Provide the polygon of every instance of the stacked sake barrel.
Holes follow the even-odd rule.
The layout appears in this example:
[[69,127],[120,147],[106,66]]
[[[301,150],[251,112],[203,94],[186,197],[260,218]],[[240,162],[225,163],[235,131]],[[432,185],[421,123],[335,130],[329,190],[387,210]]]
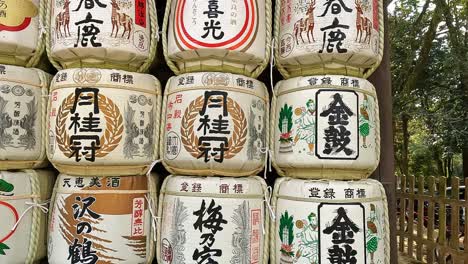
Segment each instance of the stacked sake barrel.
[[268,193],[265,181],[256,175],[264,168],[268,144],[269,94],[264,84],[255,79],[265,68],[269,60],[271,32],[271,4],[267,1],[182,1],[175,0],[167,2],[163,28],[163,48],[166,62],[176,75],[168,81],[164,93],[160,148],[162,163],[171,174],[162,185],[158,212],[160,219],[157,250],[158,263],[268,263],[268,230],[269,220],[264,201]]
[[144,74],[153,62],[156,50],[158,30],[154,0],[128,1],[50,1],[47,11],[47,50],[50,61],[59,70],[51,84],[48,108],[47,157],[60,173],[55,185],[49,218],[48,263],[151,263],[155,252],[156,213],[158,177],[150,172],[158,156],[159,127],[162,96],[159,81],[152,75]]
[[389,231],[387,203],[385,192],[381,183],[367,178],[378,166],[380,151],[380,136],[378,101],[375,88],[366,78],[378,67],[383,53],[383,38],[382,1],[338,1],[311,0],[307,1],[277,1],[275,26],[276,64],[281,73],[287,79],[276,84],[272,104],[272,120],[270,128],[270,146],[273,152],[272,163],[282,177],[276,181],[272,202],[276,212],[276,222],[271,225],[271,244],[270,259],[275,263],[389,263]]
[[0,219],[0,263],[33,263],[46,256],[46,215],[48,208],[47,202],[51,194],[54,176],[51,172],[39,169],[47,166],[45,151],[46,118],[46,103],[50,76],[41,70],[31,67],[38,67],[44,48],[44,39],[42,33],[45,5],[44,1],[1,1],[0,6]]

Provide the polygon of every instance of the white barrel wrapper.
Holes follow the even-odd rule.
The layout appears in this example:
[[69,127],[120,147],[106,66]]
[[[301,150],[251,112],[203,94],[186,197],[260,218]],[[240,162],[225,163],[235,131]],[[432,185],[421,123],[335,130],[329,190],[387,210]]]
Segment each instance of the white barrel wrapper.
[[268,245],[267,241],[269,220],[265,207],[266,187],[264,180],[258,177],[231,178],[205,177],[169,176],[162,185],[159,208],[160,223],[159,228],[157,254],[158,263],[162,264],[179,263],[201,263],[205,258],[218,263],[268,263]]
[[240,176],[254,175],[263,168],[267,148],[269,104],[268,93],[264,84],[254,79],[244,76],[225,73],[211,72],[191,73],[173,77],[169,81],[166,87],[163,109],[166,109],[162,117],[165,122],[161,128],[161,155],[164,164],[169,171],[173,173],[189,175],[207,175]]
[[390,264],[389,228],[387,202],[385,192],[381,183],[375,180],[345,181],[305,180],[286,178],[279,178],[275,185],[273,200],[273,208],[276,208],[276,222],[271,225],[271,264],[290,264],[331,263],[331,260],[338,261],[346,261],[350,263],[375,263]]
[[33,0],[3,0],[0,5],[0,63],[24,66],[35,66],[43,50],[44,46],[41,29],[40,30],[42,17],[40,5],[45,5],[45,1]]
[[49,115],[48,158],[60,172],[75,175],[104,175],[115,176],[145,174],[151,162],[157,159],[158,150],[159,124],[161,98],[160,83],[154,76],[122,71],[85,68],[59,71],[51,84],[51,94],[49,104]]
[[273,164],[279,171],[281,175],[303,178],[354,179],[366,178],[374,171],[378,164],[380,156],[380,129],[379,108],[375,89],[369,81],[360,78],[337,75],[318,75],[314,76],[292,78],[278,83],[275,89],[272,104],[272,115],[270,144],[274,153]]
[[154,256],[154,220],[151,211],[155,212],[157,195],[156,175],[146,176],[134,176],[120,177],[116,176],[102,177],[83,177],[61,174],[57,180],[56,189],[53,196],[49,226],[48,253],[48,259],[50,264],[61,264],[73,261],[95,263],[151,263]]
[[243,74],[247,76],[257,77],[266,66],[269,58],[271,31],[271,1],[259,0],[250,0],[246,1],[236,0],[229,1],[207,0],[173,0],[167,2],[163,43],[167,63],[176,74],[188,72],[211,71],[222,71]]
[[287,0],[277,0],[277,6],[275,26],[276,30],[276,54],[277,64],[283,75],[287,77],[322,74],[343,74],[355,76],[368,76],[380,63],[383,53],[383,0],[375,0],[332,1],[324,0]]
[[47,164],[45,152],[46,123],[47,97],[50,76],[42,71],[37,69],[5,65],[0,65],[0,170],[15,169],[22,169],[42,167]]
[[157,22],[154,0],[81,0],[77,1],[63,0],[50,0],[48,21],[49,25],[48,40],[49,55],[52,61],[58,61],[60,68],[71,68],[88,67],[111,68],[134,71],[144,71],[142,65],[153,59],[157,43]]
[[[0,233],[0,263],[11,264],[26,264],[36,263],[46,256],[46,251],[47,213],[40,210],[45,210],[49,207],[46,202],[51,196],[55,177],[52,172],[40,170],[35,171],[31,170],[25,170],[16,172],[0,171],[0,214],[1,218]],[[38,208],[41,203],[44,209]],[[13,229],[17,222],[17,227]]]

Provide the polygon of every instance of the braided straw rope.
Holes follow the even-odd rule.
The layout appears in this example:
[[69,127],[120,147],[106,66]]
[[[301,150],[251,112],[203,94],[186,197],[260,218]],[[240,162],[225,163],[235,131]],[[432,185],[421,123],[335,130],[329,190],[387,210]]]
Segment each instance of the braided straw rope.
[[166,189],[167,183],[173,176],[174,175],[169,175],[163,182],[161,186],[160,191],[158,205],[157,212],[157,216],[159,220],[157,223],[157,234],[156,253],[156,257],[157,263],[163,263],[162,259],[161,258],[161,237],[162,233],[161,231],[163,219],[163,215],[164,201],[165,196],[164,193]]
[[[123,66],[121,62],[112,63],[110,58],[100,58],[92,56],[86,56],[85,58],[77,57],[66,60],[62,58],[62,61],[78,61],[77,63],[72,65],[69,67],[63,67],[53,56],[51,48],[51,22],[52,0],[43,0],[48,3],[45,8],[46,39],[45,48],[47,52],[47,56],[52,65],[58,70],[61,70],[65,68],[81,68],[85,67],[107,69],[119,69],[140,72],[147,72],[156,56],[158,39],[158,28],[157,17],[154,0],[147,0],[149,7],[150,29],[150,43],[148,57],[141,66],[134,69],[129,65]],[[81,60],[89,58],[96,59],[102,61],[97,63],[86,63]]]
[[[176,75],[180,75],[181,73],[203,71],[219,71],[240,74],[253,78],[257,78],[269,64],[270,59],[272,31],[272,9],[271,0],[265,0],[265,50],[264,59],[260,64],[256,66],[254,72],[249,72],[245,67],[240,69],[240,66],[233,66],[224,63],[233,62],[239,64],[247,64],[245,61],[223,60],[217,57],[211,57],[211,56],[200,58],[201,57],[191,60],[183,60],[186,61],[199,61],[200,65],[196,67],[192,67],[180,69],[169,56],[168,51],[168,39],[167,35],[171,10],[172,0],[167,0],[162,32],[163,50],[164,57],[168,66]],[[202,63],[204,59],[212,59],[221,61],[221,65],[212,66],[204,65]],[[232,52],[229,49],[228,52]]]
[[[159,146],[159,155],[165,168],[172,174],[205,176],[214,176],[219,175],[233,177],[239,177],[255,175],[264,169],[265,160],[262,160],[258,168],[249,171],[239,172],[234,172],[217,169],[186,169],[174,167],[168,164],[164,158],[165,156],[165,149],[164,145],[165,139],[166,117],[167,101],[170,94],[169,90],[173,81],[175,81],[176,76],[172,76],[167,82],[165,88],[165,94],[163,98],[163,103],[162,107]],[[270,106],[268,97],[262,97],[252,93],[247,93],[249,92],[234,88],[222,86],[218,87],[214,86],[209,86],[213,89],[219,89],[224,91],[228,91],[247,94],[257,97],[265,102],[266,124],[268,126],[270,114],[268,110]],[[266,127],[266,137],[267,147],[270,133],[269,128]],[[268,91],[264,83],[259,82],[267,95]],[[185,90],[195,90],[190,88],[185,89],[180,89],[176,92],[182,92]],[[202,90],[207,88],[205,87],[200,86],[197,90]],[[263,159],[268,158],[263,155]]]
[[280,18],[281,2],[280,0],[276,0],[275,20],[274,24],[275,52],[275,56],[276,64],[278,69],[285,79],[288,79],[292,77],[312,75],[337,74],[364,78],[368,78],[378,67],[382,61],[384,50],[384,28],[383,21],[384,23],[383,14],[384,9],[383,6],[383,0],[378,0],[379,4],[379,16],[378,14],[380,24],[379,29],[379,49],[376,62],[368,68],[363,68],[358,65],[354,65],[347,63],[341,68],[336,69],[327,67],[326,64],[333,63],[341,64],[344,62],[333,59],[325,63],[320,64],[308,65],[291,66],[287,69],[280,61],[279,48],[280,28]]
[[[45,217],[39,208],[33,208],[32,217],[30,238],[29,247],[25,263],[32,264],[36,259],[38,248],[40,236],[41,218]],[[24,173],[28,174],[30,179],[31,187],[32,194],[36,196],[32,199],[34,203],[40,203],[41,189],[39,183],[39,176],[37,172],[33,170],[25,170]]]
[[[147,242],[149,239],[149,256],[147,256],[146,261],[147,264],[151,264],[155,256],[155,251],[156,241],[154,241],[153,236],[154,238],[154,233],[158,230],[154,230],[152,224],[149,225],[151,226],[149,235],[147,235]],[[156,177],[152,174],[151,174],[147,176],[148,180],[149,199],[148,200],[152,201],[151,199],[155,198],[156,200],[157,194],[157,186],[155,178]],[[152,209],[153,211],[157,209],[155,205],[156,204],[151,203]],[[151,213],[151,223],[153,216]],[[150,204],[147,205],[150,206]]]
[[[378,186],[381,193],[380,197],[376,198],[375,201],[382,201],[384,212],[384,240],[384,253],[385,255],[384,260],[384,264],[390,264],[390,237],[388,207],[387,198],[385,190],[383,186],[379,181],[372,179],[367,179],[366,181],[373,184]],[[270,257],[271,263],[277,263],[276,258],[276,251],[277,247],[276,242],[277,242],[276,235],[276,223],[270,225]],[[281,177],[276,180],[273,191],[272,204],[273,209],[276,215],[277,212],[276,209],[277,203],[279,199],[279,193],[280,187],[282,183],[291,179],[286,177]],[[312,200],[306,198],[302,199],[293,199],[291,200],[303,201]],[[356,199],[359,201],[363,201],[365,199]],[[292,196],[287,198],[293,198]]]
[[38,27],[39,25],[38,42],[39,44],[35,52],[28,62],[27,61],[26,67],[35,67],[39,62],[45,49],[45,41],[44,34],[46,34],[44,27],[44,23],[46,18],[46,9],[47,1],[39,1],[39,16]]
[[285,176],[286,174],[285,173],[276,162],[275,153],[276,149],[275,138],[274,139],[277,123],[277,108],[276,106],[278,98],[277,94],[277,90],[279,90],[279,85],[280,87],[281,82],[278,82],[273,90],[271,105],[272,121],[270,118],[270,133],[269,131],[270,139],[270,147],[269,147],[271,151],[270,156],[272,165],[280,176]]
[[256,180],[261,184],[264,196],[263,198],[266,201],[263,201],[263,207],[264,217],[263,230],[264,228],[265,232],[263,235],[263,248],[264,246],[263,253],[263,262],[261,263],[268,263],[269,254],[270,252],[270,248],[269,246],[270,244],[268,240],[270,236],[270,229],[269,227],[271,226],[270,221],[270,214],[269,210],[265,204],[270,202],[265,199],[265,197],[266,197],[270,196],[268,189],[268,187],[265,181],[261,177],[257,176],[252,176],[254,177],[248,177]]

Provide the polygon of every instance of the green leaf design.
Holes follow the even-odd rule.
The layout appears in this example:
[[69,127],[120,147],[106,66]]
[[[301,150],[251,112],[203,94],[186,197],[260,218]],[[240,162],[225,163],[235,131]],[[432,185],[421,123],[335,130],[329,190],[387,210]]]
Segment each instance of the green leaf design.
[[6,244],[0,243],[0,255],[6,255],[5,250],[10,249]]
[[[278,126],[281,133],[286,133],[290,131],[291,131],[293,123],[292,120],[293,111],[292,110],[292,106],[289,106],[286,104],[281,108],[280,113]],[[282,124],[285,119],[288,121],[287,130],[288,131],[282,131]]]
[[285,211],[284,215],[283,213],[280,219],[279,234],[280,238],[283,243],[287,243],[284,241],[283,240],[283,232],[284,228],[287,228],[288,230],[288,238],[287,245],[291,245],[293,241],[294,237],[293,228],[293,215],[289,216],[288,211]]
[[0,191],[5,192],[10,192],[14,190],[14,185],[13,185],[2,179],[0,179]]

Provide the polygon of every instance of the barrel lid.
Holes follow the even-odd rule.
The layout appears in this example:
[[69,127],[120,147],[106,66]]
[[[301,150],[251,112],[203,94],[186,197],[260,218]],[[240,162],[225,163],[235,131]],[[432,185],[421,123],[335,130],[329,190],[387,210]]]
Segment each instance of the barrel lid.
[[266,86],[261,82],[255,79],[241,75],[221,72],[199,72],[197,73],[187,73],[171,77],[166,88],[165,95],[169,95],[173,93],[191,90],[201,90],[212,89],[227,90],[235,92],[250,93],[262,98],[266,101],[270,100]]
[[54,77],[51,84],[51,90],[63,88],[85,87],[108,88],[114,88],[125,89],[134,91],[138,91],[160,95],[161,93],[161,89],[159,80],[154,75],[122,71],[123,70],[107,69],[83,68],[77,69],[65,69],[58,72]]
[[104,177],[100,176],[88,176],[84,177],[80,176],[74,176],[66,174],[60,174],[57,180],[57,193],[67,193],[82,192],[86,193],[113,192],[129,191],[131,193],[135,193],[139,192],[144,193],[148,192],[148,178],[144,176],[108,176]]
[[361,91],[365,93],[369,93],[371,96],[376,97],[376,92],[374,86],[370,82],[365,79],[356,77],[352,77],[343,75],[315,75],[313,76],[309,76],[297,77],[281,81],[275,86],[275,95],[279,96],[283,94],[302,90],[307,89],[324,89],[328,88],[341,89],[349,89],[357,91]]
[[[39,76],[39,72],[43,72],[41,70],[32,68],[27,68],[16,66],[1,64],[0,67],[0,87],[3,86],[2,82],[7,81],[22,84],[34,86],[38,88],[42,87],[42,83]],[[1,92],[1,87],[0,90]]]
[[254,196],[259,198],[264,196],[264,190],[266,187],[265,181],[261,178],[256,176],[252,177],[207,177],[185,176],[169,176],[164,184],[165,188],[161,192],[166,194],[190,196],[197,196],[200,194],[209,194],[221,197],[226,196],[226,197],[249,196],[253,197]]
[[353,181],[321,180],[308,180],[289,178],[279,178],[276,183],[275,190],[275,196],[281,198],[288,199],[287,197],[306,199],[308,198],[313,199],[320,199],[324,202],[336,200],[353,199],[359,200],[362,199],[382,198],[386,196],[382,185],[378,180],[368,179]]

